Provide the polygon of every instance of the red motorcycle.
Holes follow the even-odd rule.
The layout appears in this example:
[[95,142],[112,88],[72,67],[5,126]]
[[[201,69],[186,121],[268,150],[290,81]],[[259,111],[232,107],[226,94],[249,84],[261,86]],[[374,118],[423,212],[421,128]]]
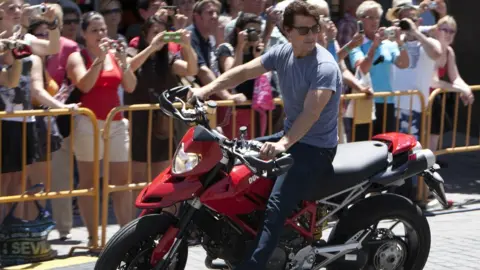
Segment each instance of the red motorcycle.
[[[97,261],[95,269],[100,270],[122,269],[185,269],[188,253],[187,239],[193,229],[202,232],[201,243],[207,254],[205,265],[211,269],[232,269],[244,259],[247,252],[254,247],[256,233],[261,228],[266,204],[276,176],[285,173],[294,163],[289,154],[283,154],[273,160],[266,161],[259,158],[260,142],[241,138],[230,140],[209,127],[207,115],[217,107],[214,101],[204,103],[197,99],[192,109],[187,109],[185,103],[178,97],[185,96],[189,88],[177,87],[164,92],[160,97],[160,105],[164,113],[190,123],[198,124],[188,131],[178,146],[171,166],[155,178],[153,182],[140,193],[136,201],[136,206],[144,211],[138,218],[119,230],[109,241]],[[399,133],[389,133],[376,136],[373,141],[339,144],[333,165],[334,169],[328,186],[318,186],[318,190],[328,190],[328,196],[306,198],[285,223],[283,235],[266,268],[271,270],[290,269],[400,269],[423,269],[428,257],[431,243],[429,225],[421,210],[407,198],[387,192],[391,187],[403,185],[405,179],[416,176],[423,176],[427,184],[442,204],[447,205],[441,176],[435,171],[440,168],[435,164],[435,156],[429,149],[423,149],[413,136]],[[338,219],[326,242],[319,236],[333,216]],[[185,206],[178,217],[161,210],[181,203]],[[399,235],[395,234],[400,223],[406,231]],[[173,106],[173,102],[182,102],[184,107],[179,110]],[[214,259],[223,259],[223,264],[213,264]]]

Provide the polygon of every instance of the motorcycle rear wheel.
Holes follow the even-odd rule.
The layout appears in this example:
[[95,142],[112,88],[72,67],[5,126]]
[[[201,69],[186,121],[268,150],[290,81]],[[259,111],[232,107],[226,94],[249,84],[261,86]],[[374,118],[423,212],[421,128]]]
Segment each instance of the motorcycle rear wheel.
[[[100,255],[94,269],[99,270],[133,269],[144,270],[153,269],[149,262],[151,257],[152,252],[155,246],[155,241],[161,238],[168,228],[178,220],[175,217],[167,213],[154,214],[141,217],[134,220],[118,231],[108,242],[105,248]],[[178,253],[175,256],[172,263],[168,268],[162,270],[185,270],[188,254],[188,247],[186,242],[180,246]]]
[[[339,221],[337,225],[330,235],[329,244],[343,244],[356,233],[362,229],[366,229],[382,220],[391,219],[399,220],[408,224],[409,229],[414,235],[410,242],[407,235],[407,251],[405,260],[399,269],[418,270],[423,269],[428,259],[431,243],[431,235],[429,225],[420,208],[406,198],[395,194],[382,194],[370,197],[359,202],[346,211]],[[326,267],[329,270],[343,270],[334,263]],[[364,269],[375,269],[370,261]]]

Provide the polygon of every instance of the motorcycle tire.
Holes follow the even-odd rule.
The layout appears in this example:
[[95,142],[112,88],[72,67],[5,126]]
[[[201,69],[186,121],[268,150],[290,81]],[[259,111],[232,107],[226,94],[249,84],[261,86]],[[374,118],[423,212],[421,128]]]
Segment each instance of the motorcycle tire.
[[[342,215],[339,217],[339,221],[331,233],[328,241],[328,245],[343,244],[356,233],[361,230],[369,227],[379,221],[389,219],[399,219],[408,223],[416,232],[418,239],[418,245],[416,249],[412,251],[410,245],[408,246],[407,257],[403,265],[403,269],[415,270],[419,270],[423,269],[428,259],[431,243],[431,236],[429,224],[421,209],[410,200],[404,197],[394,194],[387,193],[374,196],[364,199],[355,204]],[[333,263],[327,267],[327,270],[343,270]],[[366,269],[375,269],[373,266],[369,267],[367,265]]]
[[[177,219],[169,213],[162,213],[160,214],[152,214],[141,217],[134,220],[119,230],[107,243],[104,249],[100,254],[94,269],[97,270],[114,270],[118,268],[125,258],[126,254],[132,255],[130,252],[132,248],[139,244],[151,241],[159,235],[163,235],[171,225],[176,223]],[[188,255],[188,246],[185,240],[178,250],[176,264],[174,270],[184,270],[186,266]],[[150,260],[151,252],[146,255],[149,261]],[[139,268],[137,269],[148,270],[144,268]],[[142,247],[140,247],[140,251],[143,252]],[[152,267],[147,269],[152,269]]]

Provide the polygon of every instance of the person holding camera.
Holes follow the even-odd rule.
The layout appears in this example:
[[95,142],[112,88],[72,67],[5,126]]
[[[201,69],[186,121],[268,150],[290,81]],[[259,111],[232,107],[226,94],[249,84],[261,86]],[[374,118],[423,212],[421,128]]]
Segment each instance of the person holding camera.
[[[439,41],[428,37],[418,29],[422,21],[419,17],[419,11],[417,6],[413,5],[411,0],[394,0],[392,7],[386,14],[386,19],[390,21],[396,21],[405,34],[403,40],[405,49],[408,53],[410,61],[409,66],[405,69],[401,69],[394,67],[392,71],[392,88],[398,91],[419,90],[423,95],[425,101],[428,101],[429,92],[435,70],[436,60],[442,55],[441,45]],[[419,142],[423,138],[422,121],[422,110],[427,103],[421,104],[420,98],[408,96],[400,96],[397,110],[399,111],[400,119],[400,132],[414,135]],[[413,177],[406,180],[405,185],[395,189],[395,192],[416,201],[416,187],[417,178]]]
[[[0,85],[0,110],[10,112],[16,111],[31,110],[33,107],[31,103],[31,81],[30,77],[32,65],[31,53],[42,56],[59,53],[60,43],[59,19],[56,15],[56,11],[62,12],[60,6],[54,4],[30,6],[22,0],[8,0],[1,1],[0,14],[0,32],[14,41],[8,46],[13,46],[8,51],[21,64],[21,74],[18,82]],[[5,195],[19,195],[26,190],[21,190],[22,170],[28,170],[30,166],[37,158],[37,135],[34,116],[27,117],[14,117],[2,118],[1,141],[1,158],[2,187]],[[32,18],[43,19],[48,23],[49,39],[39,39],[26,32]],[[15,216],[24,217],[23,204],[19,204],[15,211]],[[5,69],[10,63],[3,63]],[[26,143],[21,139],[26,136]]]
[[[198,72],[197,57],[191,46],[189,31],[183,29],[175,32],[167,32],[167,22],[160,20],[158,16],[151,16],[144,24],[139,42],[138,52],[129,61],[132,69],[136,74],[138,81],[135,91],[124,95],[126,105],[143,104],[147,103],[154,104],[158,103],[158,98],[150,91],[160,94],[165,90],[179,85],[177,77],[193,76]],[[151,162],[151,174],[153,178],[169,166],[169,141],[170,119],[159,110],[152,113],[152,126],[149,130],[149,111],[134,111],[130,120],[132,127],[132,165],[133,181],[138,183],[153,180],[148,178],[148,162]],[[167,43],[172,40],[181,45],[183,60],[169,51]],[[150,143],[151,155],[148,161],[148,145],[149,131],[150,129],[151,145]],[[182,136],[174,126],[174,139]],[[173,120],[175,125],[178,120]]]
[[[362,3],[357,10],[357,16],[363,24],[366,38],[362,45],[351,50],[349,56],[352,66],[359,68],[363,75],[370,74],[372,87],[375,92],[391,92],[395,90],[391,83],[391,72],[393,67],[403,68],[407,68],[409,64],[409,56],[404,46],[404,42],[400,37],[401,32],[399,28],[394,26],[387,31],[384,27],[379,27],[383,10],[380,4],[375,1],[368,0]],[[392,96],[387,98],[387,112],[384,116],[384,98],[375,98],[375,111],[379,112],[374,122],[373,131],[374,135],[379,133],[395,131],[395,98]],[[386,116],[386,127],[384,130],[383,123]]]
[[[68,77],[77,88],[73,94],[77,95],[82,107],[92,110],[96,115],[99,129],[103,129],[109,112],[120,104],[117,90],[121,84],[126,92],[131,92],[135,90],[137,80],[127,60],[125,49],[126,45],[110,40],[107,36],[107,27],[103,17],[100,13],[92,11],[83,15],[81,27],[83,32],[86,48],[78,52],[73,53],[68,59],[67,70]],[[129,143],[128,122],[121,114],[116,114],[111,122],[109,134],[103,134],[110,137],[109,153],[110,161],[110,171],[104,173],[110,173],[111,184],[118,185],[127,185],[128,177]],[[93,179],[94,157],[94,135],[91,122],[86,116],[80,115],[75,118],[74,138],[74,152],[76,156],[80,173],[80,179],[78,188],[83,189],[91,188],[97,179]],[[117,222],[122,226],[126,225],[131,219],[131,192],[117,192],[112,195],[113,204]],[[81,196],[78,200],[81,214],[90,235],[97,229],[97,224],[93,224],[91,212],[94,206],[91,198]],[[103,140],[99,139],[99,160],[103,159]]]
[[[261,31],[261,18],[255,14],[249,13],[241,13],[236,22],[235,29],[228,38],[228,43],[220,44],[217,50],[217,56],[220,73],[223,73],[235,67],[248,62],[258,57],[263,53],[264,45],[260,37]],[[244,105],[236,107],[236,127],[246,126],[249,131],[252,125],[251,120],[251,112],[252,106],[248,105]],[[235,87],[234,92],[244,94],[248,100],[253,100],[253,96],[255,84],[255,79],[251,79]],[[231,116],[231,110],[228,110],[225,117],[218,116],[223,119],[223,123],[217,123],[222,127],[224,135],[230,138],[237,136],[236,131],[232,132],[232,121],[235,120]],[[257,115],[255,123],[255,130],[258,136],[262,136],[259,131],[261,130],[258,122],[259,118]]]
[[[431,91],[439,88],[454,92],[460,93],[460,96],[464,105],[468,105],[474,103],[474,96],[470,87],[463,79],[459,73],[456,61],[455,53],[451,45],[454,41],[457,30],[457,24],[455,19],[451,16],[447,15],[439,20],[435,27],[436,29],[435,38],[441,43],[442,49],[442,55],[437,60],[436,65],[437,73],[435,71]],[[451,102],[447,101],[447,105],[445,111],[444,120],[441,115],[442,107],[442,95],[437,95],[434,100],[433,107],[431,129],[430,139],[429,149],[433,150],[437,150],[440,136],[441,123],[444,122],[444,128],[443,132],[449,132],[453,127],[454,107],[455,102]]]
[[[421,91],[426,99],[429,95],[429,91],[434,73],[436,60],[441,56],[442,53],[440,41],[426,36],[418,30],[422,20],[419,17],[419,11],[417,6],[413,5],[411,1],[399,0],[395,0],[391,9],[389,9],[386,15],[386,19],[392,21],[396,20],[405,33],[404,42],[404,47],[408,53],[410,61],[408,68],[402,69],[394,67],[392,71],[392,87],[396,90],[405,91],[415,89]],[[421,138],[421,121],[422,105],[418,98],[413,98],[413,106],[410,111],[410,96],[402,96],[399,103],[400,117],[400,132],[405,132],[416,136],[419,141]],[[409,127],[409,119],[412,115],[411,127]]]

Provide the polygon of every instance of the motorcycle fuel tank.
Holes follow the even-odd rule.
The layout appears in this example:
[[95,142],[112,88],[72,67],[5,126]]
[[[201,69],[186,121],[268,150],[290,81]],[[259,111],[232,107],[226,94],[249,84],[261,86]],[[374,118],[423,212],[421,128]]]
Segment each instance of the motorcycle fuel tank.
[[201,202],[218,212],[230,216],[250,213],[256,210],[263,210],[265,206],[273,186],[274,181],[271,179],[261,177],[254,175],[245,165],[235,166],[230,174],[209,188],[201,197]]

